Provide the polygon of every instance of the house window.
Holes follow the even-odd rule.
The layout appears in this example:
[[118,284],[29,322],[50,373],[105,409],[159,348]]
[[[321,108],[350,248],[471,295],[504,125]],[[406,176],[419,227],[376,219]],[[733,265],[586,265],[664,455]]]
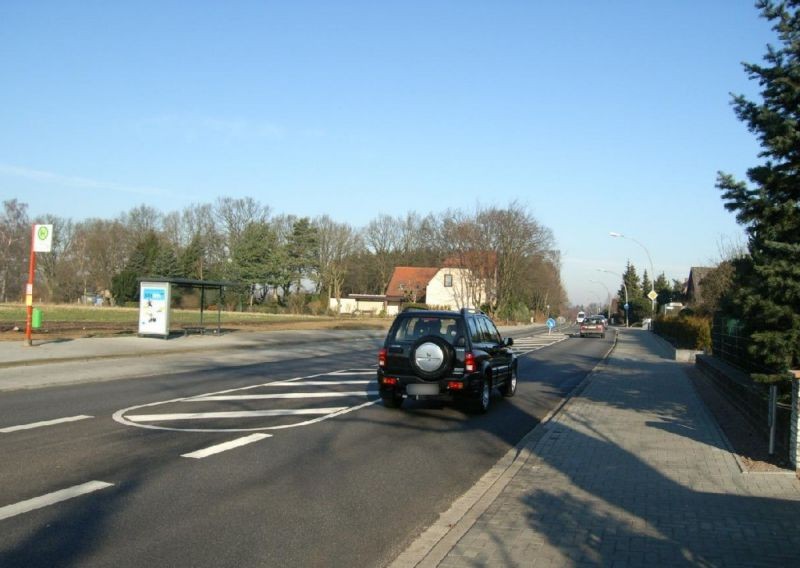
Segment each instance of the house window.
[[445,274],[444,277],[444,286],[447,287],[452,287],[453,285],[453,278],[451,274]]

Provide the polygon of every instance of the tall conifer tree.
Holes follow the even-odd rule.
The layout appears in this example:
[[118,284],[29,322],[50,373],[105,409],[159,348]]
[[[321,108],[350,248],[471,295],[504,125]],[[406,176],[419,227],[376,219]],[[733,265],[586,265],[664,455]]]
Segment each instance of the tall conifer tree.
[[747,228],[749,256],[735,261],[735,274],[732,289],[726,298],[725,310],[741,320],[751,338],[750,357],[763,371],[752,376],[761,382],[775,382],[787,377],[787,370],[800,365],[800,0],[773,1],[762,0],[756,4],[765,18],[771,21],[780,41],[779,46],[768,46],[763,65],[744,64],[750,79],[757,80],[761,88],[761,102],[753,102],[741,95],[733,97],[732,103],[737,115],[759,139],[762,149],[759,155],[765,162],[747,170],[747,176],[752,186],[723,173],[718,174],[717,186],[721,191],[727,209],[736,213],[737,220]]

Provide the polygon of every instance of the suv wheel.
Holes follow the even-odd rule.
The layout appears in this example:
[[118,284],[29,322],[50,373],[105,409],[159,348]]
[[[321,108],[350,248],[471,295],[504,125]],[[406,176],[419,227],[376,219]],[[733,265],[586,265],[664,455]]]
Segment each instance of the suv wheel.
[[516,391],[517,385],[517,370],[516,366],[513,366],[510,375],[504,384],[499,389],[502,395],[506,398],[513,397]]
[[492,388],[490,380],[488,378],[484,378],[481,382],[481,389],[478,397],[473,402],[473,411],[480,414],[486,413],[489,408],[491,400],[491,392]]
[[452,368],[454,356],[454,351],[451,345],[446,341],[439,337],[430,335],[420,338],[414,345],[411,351],[411,358],[410,362],[412,367],[418,376],[427,379],[437,379],[449,373]]

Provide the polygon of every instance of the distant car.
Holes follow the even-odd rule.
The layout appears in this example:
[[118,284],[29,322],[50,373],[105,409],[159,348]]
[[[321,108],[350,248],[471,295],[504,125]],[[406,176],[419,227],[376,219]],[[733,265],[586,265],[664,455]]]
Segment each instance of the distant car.
[[585,312],[581,311],[579,311],[576,317],[576,324],[580,324],[583,323],[586,318]]
[[579,333],[580,337],[585,337],[589,335],[596,335],[602,338],[605,338],[606,327],[603,317],[597,316],[592,316],[587,318],[580,324]]

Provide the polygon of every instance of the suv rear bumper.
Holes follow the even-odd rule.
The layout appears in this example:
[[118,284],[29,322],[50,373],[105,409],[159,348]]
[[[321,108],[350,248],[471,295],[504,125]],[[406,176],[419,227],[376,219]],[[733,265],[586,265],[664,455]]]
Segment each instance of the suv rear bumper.
[[482,383],[480,375],[476,373],[464,376],[450,377],[444,377],[438,380],[424,381],[414,375],[385,375],[383,371],[379,369],[377,378],[379,386],[380,397],[396,397],[401,396],[418,400],[432,400],[451,401],[479,397],[481,393]]

